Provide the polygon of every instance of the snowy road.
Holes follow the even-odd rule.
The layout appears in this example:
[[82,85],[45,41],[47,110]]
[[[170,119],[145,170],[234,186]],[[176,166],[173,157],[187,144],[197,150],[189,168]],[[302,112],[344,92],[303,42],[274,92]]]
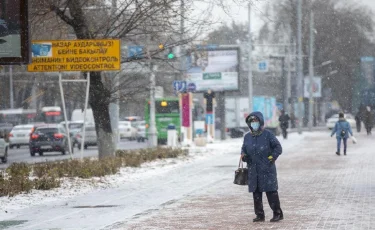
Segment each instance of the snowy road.
[[[229,140],[224,142],[209,145],[207,149],[194,148],[190,151],[193,157],[187,160],[171,160],[159,165],[151,164],[146,167],[121,175],[127,178],[118,178],[113,181],[119,186],[100,190],[96,190],[72,197],[60,192],[61,199],[46,196],[45,201],[39,203],[31,202],[29,207],[15,208],[16,202],[1,206],[8,213],[0,213],[0,226],[12,226],[12,229],[192,229],[192,226],[200,226],[193,229],[230,229],[234,226],[213,225],[219,220],[230,222],[225,215],[239,215],[235,212],[248,212],[248,220],[252,216],[250,195],[246,192],[246,187],[232,185],[234,171],[238,162],[239,150],[242,140]],[[315,191],[309,191],[309,186],[324,193],[328,191],[332,181],[328,178],[319,178],[323,175],[328,175],[334,178],[342,178],[338,174],[343,175],[345,168],[338,170],[339,158],[334,154],[335,148],[335,140],[329,138],[329,132],[307,133],[303,135],[291,134],[290,139],[282,142],[284,149],[284,153],[278,164],[283,205],[288,216],[294,213],[306,213],[306,209],[300,210],[294,210],[290,206],[306,208],[302,202],[303,198],[310,199],[307,195],[300,195],[311,192],[316,197]],[[371,142],[364,136],[359,136],[359,141],[363,144],[355,146],[351,144],[348,157],[341,159],[347,163],[358,164],[355,156],[371,147]],[[246,202],[246,206],[220,210],[226,206],[238,206],[238,202]],[[293,192],[298,195],[297,203],[289,199]],[[290,184],[297,187],[300,182],[301,186],[295,191],[285,185]],[[217,206],[210,201],[213,197],[221,205]],[[185,221],[175,221],[176,214]],[[317,216],[320,212],[318,209],[312,209]],[[194,199],[201,199],[198,205]],[[326,206],[321,212],[328,211]],[[322,181],[321,187],[317,183]],[[313,184],[310,180],[313,175]],[[283,192],[286,188],[289,193]]]
[[[63,155],[61,153],[57,152],[46,153],[42,156],[37,155],[31,158],[29,150],[27,146],[21,146],[20,150],[16,148],[9,150],[8,157],[8,164],[0,164],[0,169],[6,168],[11,164],[15,162],[20,162],[33,163],[38,162],[53,161],[66,159],[70,158],[69,154]],[[135,141],[122,141],[119,145],[119,149],[133,149],[146,148],[148,143],[139,143]],[[88,147],[88,149],[84,151],[83,157],[94,157],[98,156],[98,151],[97,147]],[[76,158],[81,158],[81,151],[76,148],[75,147],[73,157]]]

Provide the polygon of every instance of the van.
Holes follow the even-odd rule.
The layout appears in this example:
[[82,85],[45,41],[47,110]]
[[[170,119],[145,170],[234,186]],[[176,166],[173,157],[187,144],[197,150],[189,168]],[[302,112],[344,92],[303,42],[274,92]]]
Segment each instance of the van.
[[[84,119],[84,111],[81,109],[76,109],[72,111],[71,121],[83,121]],[[86,123],[94,123],[94,118],[92,109],[87,109],[86,114]]]

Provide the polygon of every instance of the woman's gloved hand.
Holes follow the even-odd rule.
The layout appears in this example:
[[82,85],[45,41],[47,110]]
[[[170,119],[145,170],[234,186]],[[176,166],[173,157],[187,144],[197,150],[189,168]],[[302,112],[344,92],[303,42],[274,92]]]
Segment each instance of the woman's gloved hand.
[[268,161],[269,159],[270,163],[274,163],[275,161],[275,160],[271,154],[269,157],[268,155]]
[[244,154],[240,155],[242,156],[242,161],[244,162],[248,162],[249,158],[248,159],[248,155]]

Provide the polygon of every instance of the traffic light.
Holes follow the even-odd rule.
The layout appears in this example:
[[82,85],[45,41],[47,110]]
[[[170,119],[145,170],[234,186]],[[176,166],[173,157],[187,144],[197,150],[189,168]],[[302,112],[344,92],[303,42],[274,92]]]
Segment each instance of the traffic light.
[[175,55],[172,48],[170,48],[168,49],[167,58],[168,60],[172,60],[175,59]]

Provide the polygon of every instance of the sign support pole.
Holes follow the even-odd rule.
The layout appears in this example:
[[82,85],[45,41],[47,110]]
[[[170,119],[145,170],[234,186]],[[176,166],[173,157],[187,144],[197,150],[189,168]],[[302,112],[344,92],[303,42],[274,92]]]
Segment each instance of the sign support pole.
[[[252,65],[252,41],[251,22],[251,2],[249,2],[248,7],[248,33],[249,37],[248,42],[248,91],[249,105],[249,109],[250,113],[253,112],[253,84]],[[223,121],[224,123],[226,122],[224,121]]]
[[68,142],[69,152],[71,160],[72,158],[72,147],[71,143],[70,132],[67,117],[65,102],[64,93],[62,85],[62,74],[63,73],[59,72],[59,84],[61,96],[62,101],[62,105],[64,114],[65,126],[67,132]]
[[310,133],[312,130],[313,124],[313,120],[314,112],[313,114],[314,104],[313,92],[314,78],[313,80],[314,72],[314,66],[313,68],[314,60],[314,14],[311,10],[310,15],[310,36],[309,53],[310,57],[309,58],[309,83],[310,81],[309,90],[309,109],[308,126]]
[[154,66],[151,59],[149,64],[151,73],[150,74],[150,119],[149,138],[150,136],[149,143],[152,148],[158,147],[157,146],[157,131],[156,126],[155,109],[155,79]]
[[90,84],[90,72],[87,72],[87,80],[86,93],[84,109],[83,127],[83,135],[81,141],[81,160],[83,160],[84,145],[85,137],[86,119],[87,110],[89,98]]

